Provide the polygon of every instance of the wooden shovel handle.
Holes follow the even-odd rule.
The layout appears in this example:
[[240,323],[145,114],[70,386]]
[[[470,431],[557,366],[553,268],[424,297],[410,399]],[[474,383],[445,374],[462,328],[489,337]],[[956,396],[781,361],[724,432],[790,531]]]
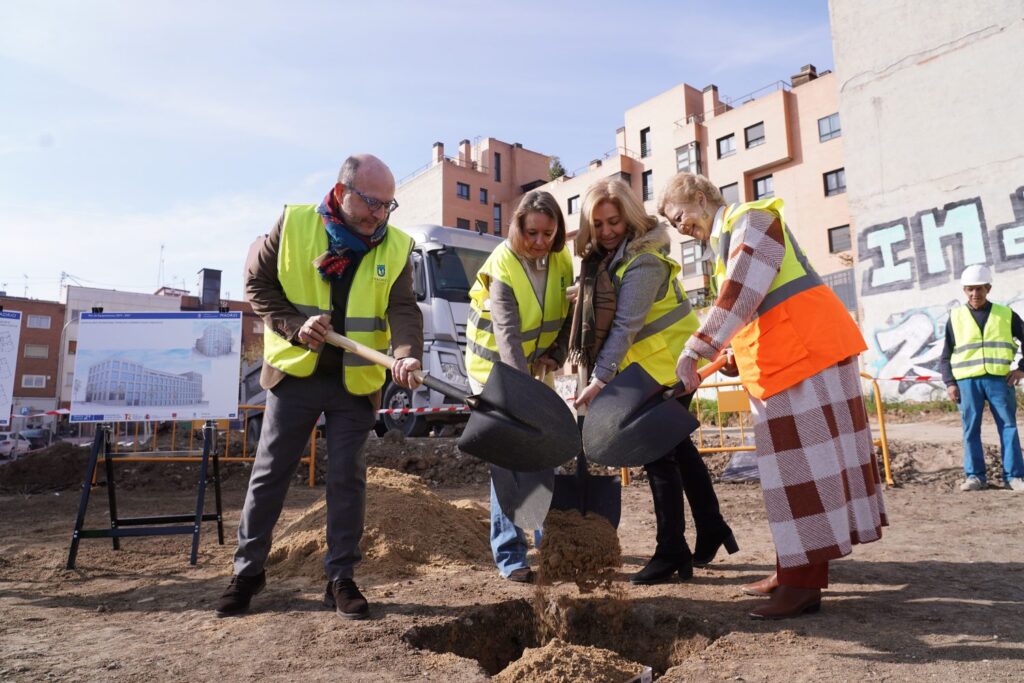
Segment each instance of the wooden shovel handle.
[[[326,339],[327,343],[343,349],[390,370],[394,365],[396,359],[333,331],[329,331],[326,335]],[[423,382],[426,375],[422,370],[416,370],[413,374],[419,382]]]

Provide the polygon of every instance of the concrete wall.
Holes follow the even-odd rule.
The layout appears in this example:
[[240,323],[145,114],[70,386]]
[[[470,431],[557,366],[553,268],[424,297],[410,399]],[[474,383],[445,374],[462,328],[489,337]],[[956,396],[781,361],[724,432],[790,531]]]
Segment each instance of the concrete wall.
[[[869,345],[865,369],[880,377],[935,374],[949,308],[964,300],[958,277],[965,265],[988,262],[996,272],[991,298],[1024,313],[1024,135],[1021,123],[1024,107],[1024,61],[1019,57],[1024,40],[1024,10],[1019,0],[1004,0],[979,4],[942,2],[929,4],[926,12],[909,0],[881,2],[830,1],[836,70],[841,75],[839,93],[850,212],[858,228],[856,273],[864,333]],[[941,383],[883,381],[882,388],[889,397],[922,400],[942,395]]]

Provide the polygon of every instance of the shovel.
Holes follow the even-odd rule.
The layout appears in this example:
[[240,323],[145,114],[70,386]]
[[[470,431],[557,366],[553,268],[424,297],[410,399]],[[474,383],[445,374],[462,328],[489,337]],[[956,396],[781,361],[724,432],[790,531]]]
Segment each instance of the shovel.
[[[682,389],[681,382],[668,389],[652,377],[637,363],[633,363],[615,377],[597,396],[591,403],[589,416],[582,430],[584,449],[589,459],[602,465],[620,467],[640,466],[657,460],[699,427],[696,417],[675,399]],[[721,357],[697,372],[702,381],[726,364],[726,357]]]
[[[572,412],[558,394],[542,383],[503,363],[496,363],[481,394],[473,395],[420,371],[414,373],[416,378],[430,388],[446,396],[463,402],[473,410],[458,444],[460,449],[490,463],[512,470],[531,472],[553,468],[575,456],[582,446],[579,432],[573,420]],[[329,332],[325,341],[371,362],[391,369],[396,359],[334,332]]]
[[[589,472],[587,459],[582,449],[576,456],[576,470],[574,474],[560,474],[554,476],[554,488],[550,508],[560,510],[577,510],[583,515],[592,512],[604,517],[617,529],[621,515],[621,480],[619,476],[593,475]],[[585,432],[584,422],[589,421],[587,417],[587,407],[581,405],[577,410],[577,420],[580,430]],[[579,374],[579,386],[586,386],[587,378],[586,370],[581,368]]]

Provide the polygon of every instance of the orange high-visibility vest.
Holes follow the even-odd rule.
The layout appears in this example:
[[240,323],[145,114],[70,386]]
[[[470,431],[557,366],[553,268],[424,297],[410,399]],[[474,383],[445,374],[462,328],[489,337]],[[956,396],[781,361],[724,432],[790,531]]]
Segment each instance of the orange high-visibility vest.
[[729,207],[724,216],[715,271],[720,292],[725,276],[731,231],[742,215],[754,209],[767,211],[775,215],[782,225],[786,252],[780,269],[758,309],[756,317],[734,336],[732,346],[742,383],[752,396],[762,399],[772,396],[845,359],[863,352],[867,347],[858,327],[837,296],[818,276],[783,221],[781,200],[772,198]]

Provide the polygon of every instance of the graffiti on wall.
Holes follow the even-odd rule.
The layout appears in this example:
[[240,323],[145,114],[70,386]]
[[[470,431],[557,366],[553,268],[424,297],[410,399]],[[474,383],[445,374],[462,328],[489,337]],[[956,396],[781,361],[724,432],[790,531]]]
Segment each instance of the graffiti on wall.
[[[982,202],[976,197],[921,211],[909,217],[868,227],[858,235],[860,291],[865,317],[865,331],[874,352],[867,370],[877,377],[898,377],[937,376],[950,309],[962,303],[957,283],[961,272],[968,264],[987,263],[998,273],[1024,268],[1024,189],[1023,185],[1009,196],[1014,220],[990,228],[986,222]],[[945,396],[942,381],[926,382],[902,380],[884,384],[885,393],[912,400],[929,400]],[[1010,305],[1019,315],[1024,315],[1024,296],[1017,278],[1011,278],[1002,288],[998,279],[993,300]],[[901,309],[899,303],[891,304],[893,293],[909,290],[920,291],[952,283],[952,287],[925,299],[932,305],[920,306],[921,300],[911,302],[919,305]],[[889,313],[871,315],[882,308]]]

